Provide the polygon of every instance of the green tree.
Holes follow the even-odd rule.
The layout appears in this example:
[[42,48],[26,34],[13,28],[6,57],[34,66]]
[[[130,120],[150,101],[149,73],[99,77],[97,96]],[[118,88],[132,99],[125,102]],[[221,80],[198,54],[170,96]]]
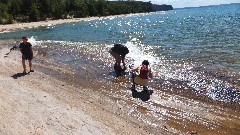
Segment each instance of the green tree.
[[64,0],[52,0],[51,2],[52,8],[51,6],[52,12],[52,16],[56,19],[62,19],[65,15],[66,17],[66,11],[65,7],[67,7],[65,5],[66,1]]
[[52,12],[53,14],[52,6],[52,2],[51,1],[53,0],[43,0],[40,2],[42,3],[38,5],[41,6],[39,8],[41,9],[38,9],[42,12],[40,12],[41,20],[44,20],[48,18],[52,18]]
[[6,4],[2,3],[0,3],[0,24],[4,24],[13,23],[13,20],[11,15],[9,14],[8,13],[8,8]]
[[29,15],[30,21],[39,21],[41,19],[40,14],[39,7],[40,9],[39,4],[40,3],[35,3],[37,2],[33,3],[30,5],[29,11]]
[[55,19],[60,19],[65,18],[69,15],[76,17],[99,16],[115,15],[122,14],[136,13],[147,12],[152,12],[152,6],[151,2],[131,1],[118,1],[96,0],[0,0],[0,15],[1,23],[8,23],[14,20],[18,22],[22,22],[35,21],[44,20],[48,18]]
[[98,15],[98,11],[96,5],[97,4],[93,1],[88,1],[90,2],[85,2],[87,5],[88,11],[88,15],[91,16],[97,16]]
[[22,15],[22,1],[20,0],[9,0],[8,4],[7,2],[8,8],[8,13],[12,15],[14,20],[18,21],[22,20],[21,13]]
[[70,13],[71,11],[72,13],[74,16],[75,17],[79,17],[77,18],[81,17],[85,17],[88,16],[87,6],[84,0],[72,0],[70,7],[71,7]]

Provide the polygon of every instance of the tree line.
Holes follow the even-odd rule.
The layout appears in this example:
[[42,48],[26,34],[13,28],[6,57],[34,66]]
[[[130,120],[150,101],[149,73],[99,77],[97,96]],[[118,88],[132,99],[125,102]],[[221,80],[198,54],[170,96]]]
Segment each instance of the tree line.
[[134,13],[152,12],[152,6],[151,2],[131,1],[118,1],[96,0],[0,0],[0,24],[10,24],[16,22],[26,22],[41,21],[49,19],[58,19],[75,18],[79,18],[97,16],[102,16],[114,15]]

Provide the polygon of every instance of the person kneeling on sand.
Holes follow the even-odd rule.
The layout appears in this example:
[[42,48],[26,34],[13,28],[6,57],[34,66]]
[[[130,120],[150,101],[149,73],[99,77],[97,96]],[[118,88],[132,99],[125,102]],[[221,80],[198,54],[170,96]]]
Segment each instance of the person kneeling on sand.
[[22,65],[24,70],[23,73],[26,74],[26,67],[25,60],[28,60],[29,64],[30,72],[34,72],[33,68],[32,70],[32,65],[33,53],[32,46],[30,42],[26,42],[28,41],[28,37],[24,36],[25,37],[22,37],[23,42],[19,44],[21,45],[19,46],[22,56]]
[[[120,44],[114,44],[114,47],[111,48],[109,52],[115,59],[114,70],[117,72],[124,72],[126,69],[125,58],[126,54],[130,53],[129,52],[128,48],[124,45]],[[121,67],[121,63],[123,64],[123,68]]]
[[132,74],[133,81],[133,85],[131,89],[134,90],[135,90],[135,84],[143,86],[143,90],[148,90],[147,87],[149,78],[152,78],[153,76],[153,74],[150,67],[149,66],[149,62],[146,60],[145,59],[142,63],[142,65],[130,71]]

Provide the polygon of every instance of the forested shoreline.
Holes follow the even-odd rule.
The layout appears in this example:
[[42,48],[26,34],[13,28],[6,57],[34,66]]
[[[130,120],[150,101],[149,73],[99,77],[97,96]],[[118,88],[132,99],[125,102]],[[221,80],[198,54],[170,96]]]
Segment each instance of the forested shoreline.
[[131,1],[118,1],[96,0],[0,0],[0,24],[10,24],[18,22],[31,22],[42,21],[50,19],[57,19],[76,18],[80,18],[96,16],[104,16],[124,14],[135,13],[152,12],[152,6],[151,2]]

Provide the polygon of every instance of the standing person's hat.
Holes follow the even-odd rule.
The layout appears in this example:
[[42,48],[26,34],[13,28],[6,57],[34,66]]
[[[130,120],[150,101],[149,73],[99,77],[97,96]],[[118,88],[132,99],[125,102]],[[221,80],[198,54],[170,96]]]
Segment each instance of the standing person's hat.
[[26,36],[23,36],[22,39],[28,39],[26,40],[30,39]]

